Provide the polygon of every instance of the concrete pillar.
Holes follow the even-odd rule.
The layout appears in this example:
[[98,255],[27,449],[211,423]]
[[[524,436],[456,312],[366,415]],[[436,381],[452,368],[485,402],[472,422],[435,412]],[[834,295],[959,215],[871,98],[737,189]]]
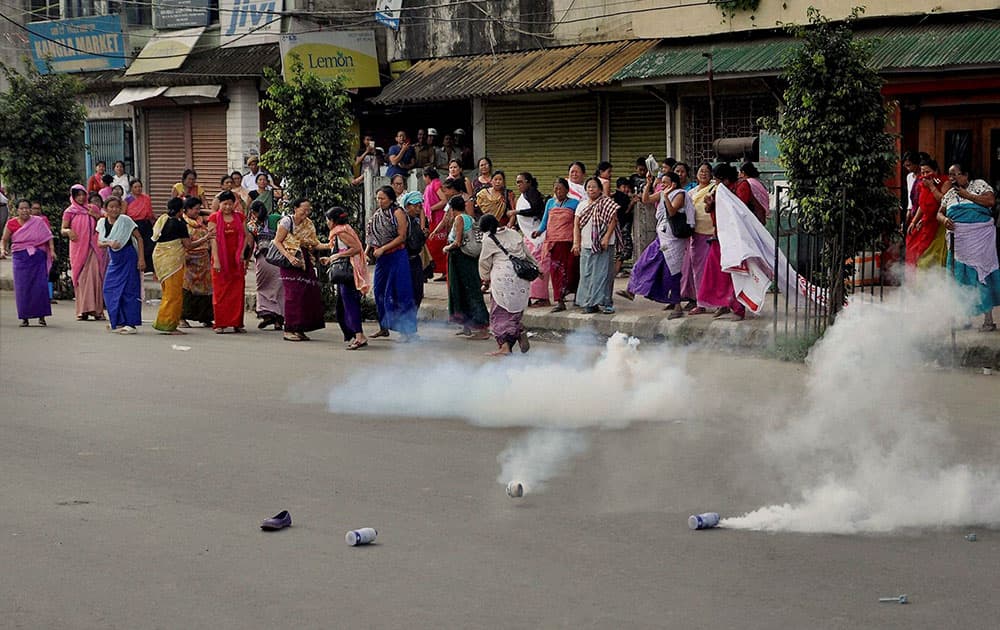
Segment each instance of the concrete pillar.
[[246,155],[253,153],[260,154],[259,94],[256,81],[241,81],[227,85],[229,104],[227,112],[227,160],[229,170],[245,170]]
[[478,159],[479,156],[487,155],[485,101],[481,98],[473,98],[472,103],[472,144],[474,159]]

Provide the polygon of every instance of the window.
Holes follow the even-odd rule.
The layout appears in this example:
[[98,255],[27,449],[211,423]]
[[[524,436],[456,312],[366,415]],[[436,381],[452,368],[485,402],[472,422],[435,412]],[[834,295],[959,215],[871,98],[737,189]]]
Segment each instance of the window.
[[29,21],[34,22],[48,20],[56,20],[60,19],[60,0],[31,0],[30,5]]
[[757,120],[762,117],[774,116],[778,110],[774,98],[768,95],[726,96],[716,96],[716,133],[712,133],[710,118],[710,107],[708,98],[701,97],[687,98],[683,100],[684,112],[683,156],[687,162],[693,166],[704,160],[712,160],[715,156],[713,148],[713,141],[720,138],[757,136],[761,130]]
[[128,24],[135,25],[148,25],[152,23],[152,3],[148,0],[108,0],[108,14],[124,14]]
[[942,169],[946,169],[952,164],[956,163],[966,165],[971,165],[973,156],[973,130],[969,129],[945,130],[944,141],[944,145],[945,160],[940,165]]
[[61,0],[64,6],[62,18],[73,18],[94,16],[103,14],[102,7],[105,3],[100,0]]

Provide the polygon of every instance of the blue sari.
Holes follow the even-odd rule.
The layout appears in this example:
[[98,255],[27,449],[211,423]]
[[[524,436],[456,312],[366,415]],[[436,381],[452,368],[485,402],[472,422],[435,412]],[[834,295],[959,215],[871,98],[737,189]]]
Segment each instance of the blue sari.
[[948,205],[946,216],[955,223],[955,247],[948,252],[947,265],[960,285],[976,288],[978,292],[978,302],[975,306],[975,314],[987,313],[1000,304],[1000,271],[997,267],[996,228],[989,209],[967,201]]
[[415,302],[408,255],[405,248],[401,247],[395,251],[383,255],[376,260],[373,282],[374,295],[380,326],[384,330],[395,330],[405,335],[414,335],[417,331],[417,310]]
[[142,289],[142,276],[137,266],[138,260],[137,252],[133,244],[129,243],[117,251],[110,249],[110,262],[106,271],[103,288],[104,301],[111,327],[115,329],[125,326],[137,327],[141,325]]

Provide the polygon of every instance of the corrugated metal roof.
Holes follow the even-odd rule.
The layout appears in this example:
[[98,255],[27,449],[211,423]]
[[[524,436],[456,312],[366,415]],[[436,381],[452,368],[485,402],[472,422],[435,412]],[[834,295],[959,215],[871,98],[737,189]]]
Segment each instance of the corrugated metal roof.
[[387,104],[461,99],[484,96],[588,87],[609,84],[614,74],[652,48],[659,40],[635,40],[631,41],[581,45],[498,54],[432,59],[420,61],[384,89],[373,101],[377,104]]
[[280,71],[281,65],[279,47],[277,43],[231,48],[213,48],[206,50],[196,50],[190,54],[180,69],[168,72],[153,72],[133,77],[125,77],[117,82],[132,85],[155,85],[164,86],[209,83],[224,83],[239,77],[255,78],[263,76],[263,70],[266,66]]
[[885,70],[902,69],[1000,65],[1000,22],[971,22],[918,27],[893,27],[869,34],[862,34],[863,37],[877,39],[873,59],[877,68]]
[[[873,66],[880,71],[907,70],[929,68],[981,66],[1000,66],[1000,22],[967,22],[958,24],[937,24],[909,25],[857,31],[858,38],[873,41]],[[788,36],[736,43],[710,43],[676,45],[664,44],[648,52],[614,75],[613,80],[635,80],[703,76],[707,74],[707,60],[703,53],[713,53],[713,70],[716,75],[737,74],[778,74],[789,57],[799,45],[799,41]]]

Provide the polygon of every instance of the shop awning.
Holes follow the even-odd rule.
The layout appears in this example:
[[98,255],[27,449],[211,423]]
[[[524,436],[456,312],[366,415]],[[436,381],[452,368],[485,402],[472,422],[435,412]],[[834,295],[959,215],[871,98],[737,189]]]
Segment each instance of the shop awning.
[[118,80],[119,85],[124,84],[136,86],[153,84],[157,85],[180,86],[211,84],[244,78],[249,79],[262,78],[265,67],[280,70],[280,56],[278,44],[263,44],[230,49],[200,48],[189,55],[178,69],[151,72],[136,76],[125,76]]
[[159,71],[174,70],[180,68],[194,48],[206,27],[198,27],[190,29],[175,31],[167,31],[150,38],[140,53],[125,72],[125,76],[134,76]]
[[[884,73],[990,68],[1000,68],[1000,23],[967,21],[959,23],[904,25],[874,29],[857,29],[857,38],[872,43],[872,61],[874,68]],[[773,37],[748,41],[719,43],[717,39],[694,43],[679,44],[666,42],[648,51],[615,74],[613,79],[629,84],[656,82],[665,83],[702,80],[707,76],[708,62],[705,53],[712,53],[713,71],[716,77],[777,76],[800,44],[798,40],[788,37]]]
[[222,85],[190,85],[186,86],[177,86],[168,88],[162,96],[172,99],[179,104],[192,104],[217,101],[220,93],[222,89]]
[[186,86],[164,87],[125,87],[110,101],[110,106],[122,105],[145,101],[160,97],[171,99],[178,104],[195,104],[217,101],[222,89],[222,85],[190,85]]
[[168,89],[165,87],[130,87],[122,89],[108,104],[112,107],[146,100],[154,98],[164,93]]
[[531,92],[589,88],[611,84],[614,74],[654,47],[659,40],[635,40],[631,41],[591,44],[497,54],[431,59],[419,61],[384,89],[380,95],[371,100],[377,104],[394,104],[465,99],[474,97],[515,94]]

